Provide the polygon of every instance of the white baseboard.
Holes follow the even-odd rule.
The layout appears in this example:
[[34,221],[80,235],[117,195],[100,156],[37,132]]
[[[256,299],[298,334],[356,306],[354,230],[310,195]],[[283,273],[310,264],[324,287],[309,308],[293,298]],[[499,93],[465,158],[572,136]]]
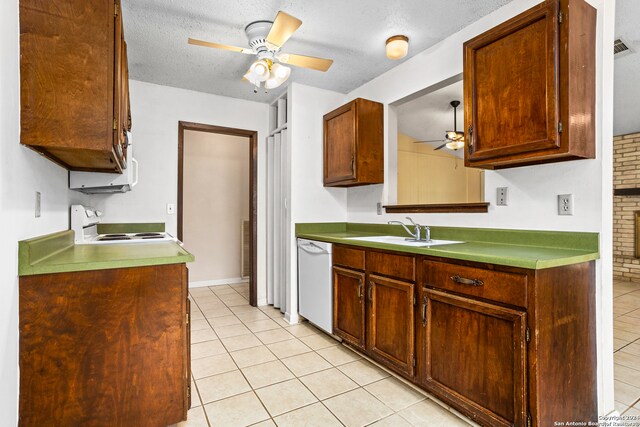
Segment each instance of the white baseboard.
[[224,285],[231,284],[241,283],[247,280],[239,276],[234,278],[220,279],[215,280],[199,281],[189,283],[189,288],[193,288],[204,287]]
[[257,306],[264,306],[268,305],[266,298],[262,298],[257,301]]
[[298,313],[293,313],[285,312],[284,317],[285,320],[292,325],[300,323],[300,317]]

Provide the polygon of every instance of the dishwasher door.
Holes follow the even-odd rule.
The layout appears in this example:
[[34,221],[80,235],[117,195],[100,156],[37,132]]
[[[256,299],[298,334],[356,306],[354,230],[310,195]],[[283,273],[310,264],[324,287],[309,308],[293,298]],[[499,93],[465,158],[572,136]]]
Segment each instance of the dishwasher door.
[[298,239],[298,279],[299,313],[310,322],[332,335],[332,322],[333,292],[331,271],[332,267],[332,244],[304,239]]

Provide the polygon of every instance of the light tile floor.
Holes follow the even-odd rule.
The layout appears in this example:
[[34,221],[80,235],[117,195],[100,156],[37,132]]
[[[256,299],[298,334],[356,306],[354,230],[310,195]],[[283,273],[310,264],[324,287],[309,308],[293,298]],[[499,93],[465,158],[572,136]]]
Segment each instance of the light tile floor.
[[288,426],[459,426],[469,426],[468,422],[458,417],[424,394],[407,385],[307,323],[291,325],[284,320],[280,311],[270,306],[255,308],[248,305],[248,283],[191,289],[192,311],[192,405],[186,422],[180,423],[179,427]]
[[616,409],[622,414],[640,416],[640,283],[614,281],[613,292],[614,300],[614,392]]

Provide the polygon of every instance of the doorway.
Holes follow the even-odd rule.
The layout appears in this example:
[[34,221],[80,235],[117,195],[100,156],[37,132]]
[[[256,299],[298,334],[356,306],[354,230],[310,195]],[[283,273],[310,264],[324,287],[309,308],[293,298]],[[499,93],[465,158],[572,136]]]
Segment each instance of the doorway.
[[[248,272],[249,292],[249,303],[253,306],[257,305],[257,155],[257,131],[180,121],[179,125],[178,144],[178,239],[184,242],[186,238],[192,240],[200,250],[211,250],[211,242],[225,249],[216,255],[216,250],[212,253],[215,258],[198,266],[192,274],[198,273],[197,281],[208,282],[215,285],[218,279],[223,281],[241,278]],[[239,181],[227,174],[226,179],[220,179],[220,173],[228,172],[237,173],[241,168],[248,169],[248,204],[243,196],[238,200]],[[203,278],[212,273],[211,266],[215,267],[216,263],[224,269],[223,276],[233,276],[209,280]],[[208,227],[206,231],[188,229],[192,225],[197,228]],[[212,227],[221,225],[222,220],[225,225],[216,232]],[[211,160],[211,167],[206,166],[207,159]],[[246,164],[237,165],[240,158]],[[195,252],[197,262],[199,253]],[[242,168],[233,167],[233,163]],[[217,211],[219,218],[214,215]]]

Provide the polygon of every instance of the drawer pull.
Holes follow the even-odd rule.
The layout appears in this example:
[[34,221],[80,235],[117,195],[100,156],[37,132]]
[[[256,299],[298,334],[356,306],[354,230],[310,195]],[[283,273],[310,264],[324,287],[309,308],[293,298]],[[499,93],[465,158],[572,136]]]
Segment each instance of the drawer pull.
[[484,282],[478,279],[469,279],[461,277],[457,275],[451,277],[451,280],[456,283],[467,285],[476,286],[483,286]]

